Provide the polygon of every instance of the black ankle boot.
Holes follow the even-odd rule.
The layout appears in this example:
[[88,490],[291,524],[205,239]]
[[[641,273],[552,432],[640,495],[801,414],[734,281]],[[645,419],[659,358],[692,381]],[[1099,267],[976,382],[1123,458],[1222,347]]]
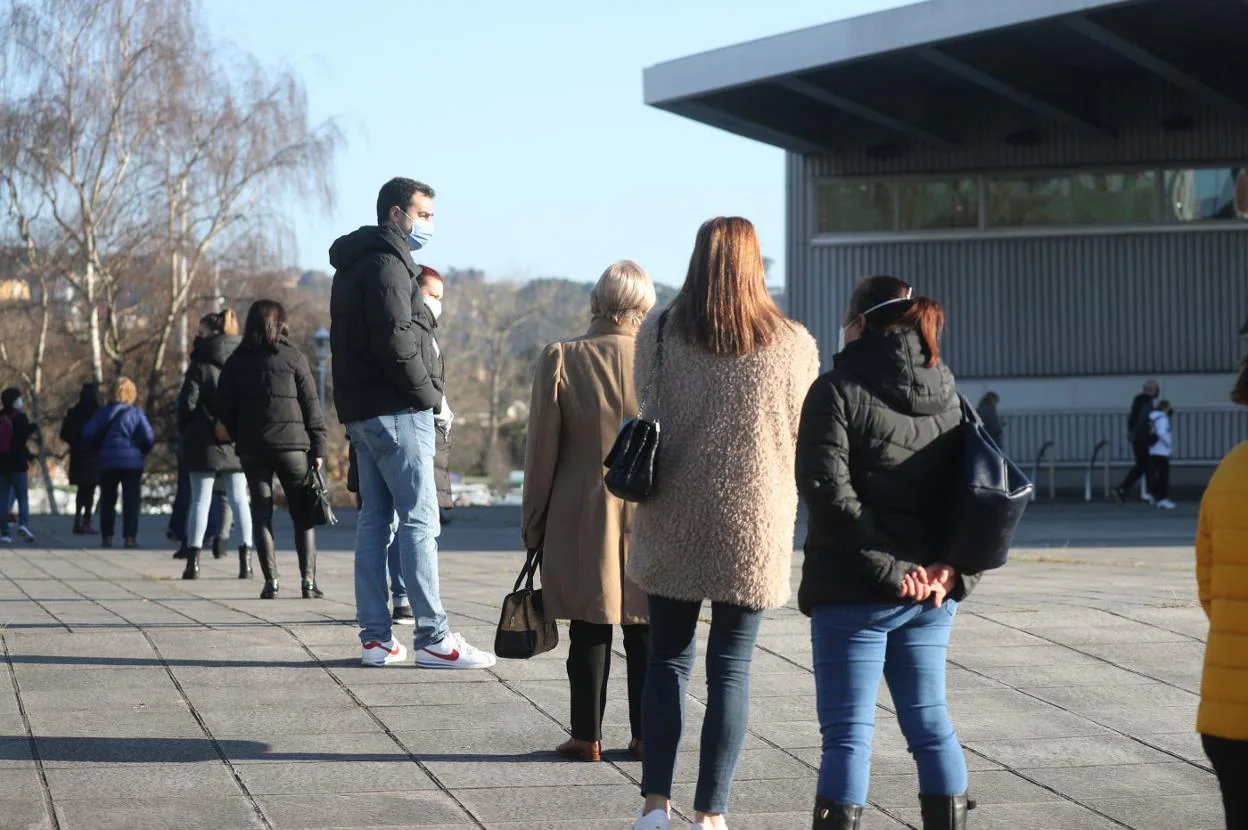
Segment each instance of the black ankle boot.
[[179,560],[186,560],[189,554],[189,550],[184,546],[182,546],[174,553],[172,558]]
[[276,579],[266,579],[263,589],[260,595],[260,599],[273,599],[277,596],[279,589],[278,583]]
[[213,541],[212,550],[214,559],[220,559],[226,556],[228,552],[228,538],[221,536],[216,536]]
[[199,579],[199,549],[193,548],[188,548],[186,559],[186,566],[181,579],[188,580]]
[[817,797],[812,830],[858,830],[863,810],[862,806],[856,805],[838,804]]
[[244,544],[239,547],[239,561],[240,565],[239,576],[240,579],[248,579],[252,577],[252,571],[250,557],[250,547]]
[[922,823],[923,830],[967,830],[968,811],[973,805],[966,794],[954,796],[920,796]]
[[301,585],[303,599],[323,598],[324,594],[319,588],[314,580],[310,580],[304,579]]

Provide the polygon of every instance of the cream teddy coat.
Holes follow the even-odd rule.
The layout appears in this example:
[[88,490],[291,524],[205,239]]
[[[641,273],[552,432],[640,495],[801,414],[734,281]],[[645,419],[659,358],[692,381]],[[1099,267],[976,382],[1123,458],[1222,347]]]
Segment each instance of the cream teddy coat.
[[[654,494],[637,508],[627,574],[648,594],[686,601],[712,600],[755,609],[780,607],[790,598],[791,561],[798,499],[794,472],[796,440],[803,401],[820,368],[816,340],[801,326],[793,322],[769,347],[744,357],[716,355],[688,341],[669,324],[664,334],[663,363],[655,382],[660,404],[646,414],[660,420],[660,443]],[[654,359],[659,314],[654,314],[642,326],[636,341],[635,385],[643,390]]]

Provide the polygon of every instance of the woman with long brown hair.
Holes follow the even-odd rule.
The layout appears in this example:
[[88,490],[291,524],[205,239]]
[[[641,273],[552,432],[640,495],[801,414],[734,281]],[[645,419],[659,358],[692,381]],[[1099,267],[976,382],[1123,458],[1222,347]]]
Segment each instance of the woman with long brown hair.
[[811,515],[799,594],[799,609],[812,618],[812,646],[823,749],[813,826],[815,830],[857,830],[866,802],[878,685],[882,676],[887,680],[900,725],[918,767],[923,830],[958,830],[967,826],[967,766],[945,705],[945,655],[956,609],[977,579],[940,562],[946,493],[957,470],[960,445],[956,430],[964,418],[953,375],[941,360],[939,338],[946,319],[941,305],[890,275],[863,279],[852,296],[842,330],[845,343],[832,370],[817,379],[804,405],[797,448],[797,483]]
[[755,230],[747,219],[719,217],[706,222],[699,230],[684,286],[669,308],[644,324],[637,338],[635,376],[639,390],[650,384],[653,398],[644,403],[662,424],[655,493],[637,507],[627,573],[649,596],[651,653],[643,701],[643,812],[635,830],[667,830],[670,826],[670,797],[702,602],[713,602],[706,661],[708,694],[695,803],[695,828],[723,830],[732,778],[746,734],[749,670],[764,610],[784,605],[790,595],[790,566],[797,502],[794,480],[794,453],[801,403],[819,368],[816,342],[801,326],[785,317],[767,291],[762,258]]

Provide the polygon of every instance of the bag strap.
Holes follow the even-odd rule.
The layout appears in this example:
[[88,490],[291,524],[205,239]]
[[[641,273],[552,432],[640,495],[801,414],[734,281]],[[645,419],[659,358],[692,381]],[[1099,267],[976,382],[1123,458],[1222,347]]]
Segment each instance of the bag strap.
[[654,391],[654,404],[653,409],[660,410],[660,401],[658,377],[663,361],[663,347],[665,327],[670,313],[670,307],[662,312],[659,318],[656,341],[656,348],[647,377],[647,381],[642,391],[639,402],[639,419],[652,407],[647,406],[652,390]]
[[106,441],[109,433],[122,414],[129,410],[131,406],[123,404],[118,407],[110,416],[96,439],[96,443],[97,449],[101,449]]
[[539,548],[530,551],[513,588],[513,593],[521,590],[522,583],[528,591],[533,590],[535,577],[541,566],[543,558],[543,549]]

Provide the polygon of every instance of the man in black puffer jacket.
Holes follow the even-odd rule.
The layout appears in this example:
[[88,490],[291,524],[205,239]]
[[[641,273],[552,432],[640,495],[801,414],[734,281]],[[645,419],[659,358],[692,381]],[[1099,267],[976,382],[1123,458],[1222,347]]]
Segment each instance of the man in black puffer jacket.
[[489,668],[495,657],[471,646],[450,630],[439,592],[437,539],[440,529],[434,471],[435,415],[443,401],[438,353],[432,336],[437,321],[419,297],[419,269],[410,255],[431,239],[434,191],[428,185],[398,177],[381,187],[376,206],[377,225],[363,227],[334,241],[329,253],[335,271],[331,296],[331,339],[335,405],[355,451],[361,507],[357,521],[355,587],[363,664],[381,666],[406,660],[406,648],[394,641],[387,587],[387,548],[395,541],[416,624],[413,645],[417,666],[441,668]]

